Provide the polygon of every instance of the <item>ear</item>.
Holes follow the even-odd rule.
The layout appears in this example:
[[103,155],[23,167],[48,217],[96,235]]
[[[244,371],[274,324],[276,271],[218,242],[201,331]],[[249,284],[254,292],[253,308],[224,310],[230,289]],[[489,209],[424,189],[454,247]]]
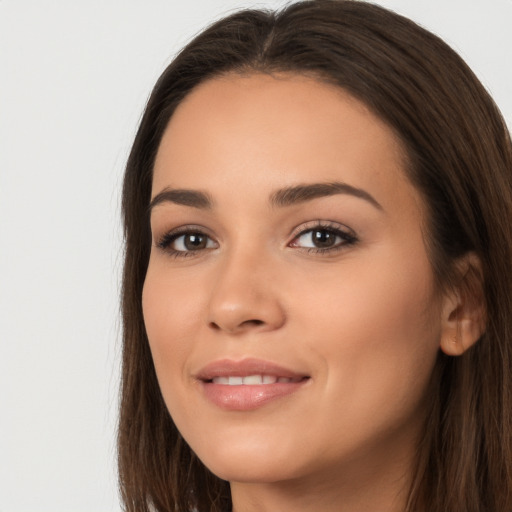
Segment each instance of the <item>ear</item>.
[[483,286],[483,275],[481,261],[475,253],[471,252],[463,256],[456,264],[456,270],[459,277],[454,286],[445,293],[442,304],[442,327],[440,347],[445,354],[452,356],[461,355],[478,341],[485,331],[486,325],[486,313],[485,296]]

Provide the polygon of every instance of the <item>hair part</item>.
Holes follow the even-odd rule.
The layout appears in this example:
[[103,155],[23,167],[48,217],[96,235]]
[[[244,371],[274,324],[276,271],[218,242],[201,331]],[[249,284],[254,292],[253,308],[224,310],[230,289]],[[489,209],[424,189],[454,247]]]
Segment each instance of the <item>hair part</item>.
[[[409,494],[407,512],[429,511],[472,512],[502,512],[512,509],[512,232],[512,146],[508,129],[494,102],[462,59],[442,40],[407,19],[378,6],[355,0],[313,0],[294,3],[280,11],[244,10],[214,23],[187,45],[163,73],[151,94],[127,163],[122,200],[126,249],[122,291],[123,339],[122,382],[118,441],[120,485],[127,512],[193,511],[226,512],[231,506],[228,483],[212,475],[184,442],[167,411],[159,389],[144,326],[141,300],[151,243],[147,209],[150,201],[153,165],[161,139],[175,108],[201,82],[230,73],[291,73],[310,76],[342,88],[364,104],[389,125],[403,145],[407,160],[406,173],[427,204],[426,246],[439,289],[460,288],[469,299],[482,289],[487,318],[487,330],[477,344],[460,357],[452,358],[440,353],[432,379],[426,426],[418,450],[417,466]],[[470,251],[477,255],[482,266],[464,277],[457,272],[456,262]]]

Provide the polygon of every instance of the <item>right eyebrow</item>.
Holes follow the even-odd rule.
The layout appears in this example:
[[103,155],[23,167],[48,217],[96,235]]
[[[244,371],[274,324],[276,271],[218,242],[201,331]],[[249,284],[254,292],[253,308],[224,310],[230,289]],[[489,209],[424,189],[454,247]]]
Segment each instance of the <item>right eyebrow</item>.
[[201,191],[185,189],[176,189],[166,188],[154,196],[148,207],[148,212],[151,212],[154,207],[165,202],[170,202],[176,204],[188,206],[201,209],[210,209],[213,204],[211,197],[207,194]]

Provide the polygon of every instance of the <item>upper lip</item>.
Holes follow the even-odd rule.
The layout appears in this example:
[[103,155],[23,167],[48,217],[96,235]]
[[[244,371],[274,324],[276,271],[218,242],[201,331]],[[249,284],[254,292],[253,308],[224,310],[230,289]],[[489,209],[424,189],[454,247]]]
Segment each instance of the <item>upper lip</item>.
[[269,375],[294,379],[299,379],[307,377],[309,375],[292,370],[269,361],[251,358],[248,358],[238,361],[227,359],[218,360],[210,363],[205,366],[196,374],[196,379],[204,381],[210,381],[216,377],[224,377],[233,376],[244,377],[252,375]]

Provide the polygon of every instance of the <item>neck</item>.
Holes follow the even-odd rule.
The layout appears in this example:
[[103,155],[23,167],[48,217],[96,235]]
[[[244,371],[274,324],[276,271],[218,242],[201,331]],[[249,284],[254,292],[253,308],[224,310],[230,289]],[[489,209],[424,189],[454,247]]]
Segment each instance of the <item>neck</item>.
[[404,476],[395,479],[391,474],[370,486],[361,481],[342,485],[331,480],[303,482],[303,480],[277,483],[256,484],[246,483],[231,483],[233,506],[233,512],[270,512],[278,510],[282,512],[316,512],[320,510],[324,512],[366,512],[370,510],[376,512],[404,512],[407,495]]
[[392,451],[388,451],[375,458],[375,451],[371,458],[363,457],[345,463],[343,467],[337,466],[317,473],[313,471],[304,477],[287,479],[277,482],[250,483],[242,482],[231,482],[233,512],[306,512],[369,512],[405,512],[414,461],[407,453]]

